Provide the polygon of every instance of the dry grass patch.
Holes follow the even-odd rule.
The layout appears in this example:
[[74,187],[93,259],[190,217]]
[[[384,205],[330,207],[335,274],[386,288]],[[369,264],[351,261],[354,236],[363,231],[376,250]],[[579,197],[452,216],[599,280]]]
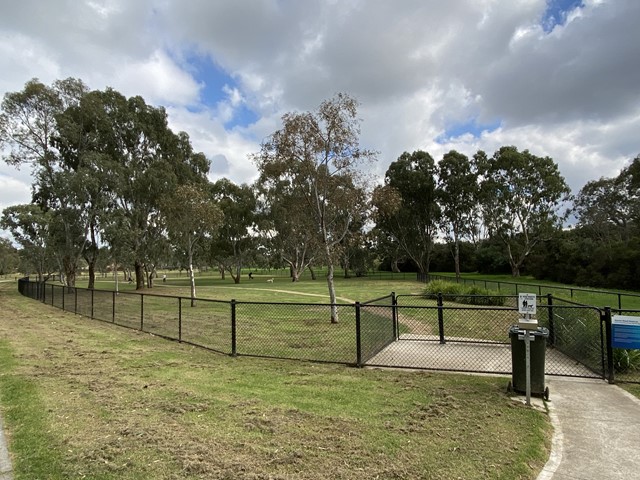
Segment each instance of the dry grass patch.
[[[50,450],[59,460],[54,478],[132,479],[149,478],[165,479],[204,478],[220,479],[535,478],[547,457],[550,427],[545,415],[510,402],[504,391],[505,379],[402,371],[360,370],[341,366],[229,357],[64,313],[0,288],[3,310],[0,326],[0,339],[14,364],[0,366],[0,390],[8,378],[21,379],[34,387],[43,415],[41,431]],[[10,441],[16,439],[21,426],[7,417]],[[16,408],[12,399],[0,395],[3,412]],[[18,463],[15,479],[33,478]],[[26,455],[26,450],[14,450],[14,441],[10,447],[15,457]]]

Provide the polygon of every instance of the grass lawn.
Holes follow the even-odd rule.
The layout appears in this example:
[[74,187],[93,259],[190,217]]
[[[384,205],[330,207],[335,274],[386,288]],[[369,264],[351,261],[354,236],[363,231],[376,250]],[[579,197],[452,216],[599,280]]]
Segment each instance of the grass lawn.
[[[15,283],[0,284],[0,403],[17,480],[30,478],[154,479],[201,478],[239,479],[502,478],[534,479],[547,459],[551,430],[547,415],[511,402],[504,391],[504,378],[404,371],[357,369],[343,366],[225,356],[70,314],[19,296]],[[338,295],[361,297],[356,290],[342,289]],[[366,292],[374,293],[376,287],[370,285]]]

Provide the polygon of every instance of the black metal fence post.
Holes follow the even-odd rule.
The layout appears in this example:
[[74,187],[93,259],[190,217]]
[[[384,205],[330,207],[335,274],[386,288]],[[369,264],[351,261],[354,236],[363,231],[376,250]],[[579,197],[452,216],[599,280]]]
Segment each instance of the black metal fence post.
[[394,337],[397,341],[399,339],[399,335],[398,312],[398,303],[397,298],[395,292],[391,292],[392,306],[392,315],[393,329]]
[[361,311],[360,302],[355,302],[354,306],[355,308],[356,330],[356,363],[357,367],[362,367],[362,356],[361,333]]
[[614,365],[613,358],[612,335],[612,324],[611,307],[605,307],[604,310],[603,319],[605,323],[606,341],[607,379],[608,383],[613,384],[615,381]]
[[555,333],[554,322],[553,301],[553,297],[551,293],[547,294],[548,316],[548,327],[549,331],[548,344],[552,347],[555,343]]
[[445,344],[444,325],[443,312],[444,314],[443,301],[443,296],[440,291],[437,296],[438,318],[439,338],[440,344]]
[[237,355],[237,342],[236,319],[236,300],[232,298],[231,303],[231,351],[232,349],[231,355],[236,358]]

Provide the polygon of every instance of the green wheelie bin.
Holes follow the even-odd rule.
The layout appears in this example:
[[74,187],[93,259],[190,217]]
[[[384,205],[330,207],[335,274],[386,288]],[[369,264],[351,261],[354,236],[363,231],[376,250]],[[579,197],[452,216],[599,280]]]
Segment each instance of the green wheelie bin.
[[[534,330],[530,330],[531,341],[530,342],[530,392],[532,396],[542,397],[548,400],[549,396],[549,392],[548,387],[545,387],[545,359],[546,345],[549,334],[549,330],[543,327],[539,327]],[[512,381],[509,385],[508,389],[519,393],[526,394],[526,347],[525,342],[522,337],[526,331],[517,325],[512,325],[509,330],[509,336],[511,340],[512,372]]]

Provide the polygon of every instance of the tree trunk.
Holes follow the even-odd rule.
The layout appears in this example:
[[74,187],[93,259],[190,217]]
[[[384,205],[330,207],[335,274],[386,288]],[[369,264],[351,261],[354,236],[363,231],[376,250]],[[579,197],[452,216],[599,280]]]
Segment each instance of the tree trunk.
[[398,258],[394,258],[391,263],[391,271],[394,273],[400,273],[400,268],[399,270],[398,263],[399,259]]
[[189,263],[188,272],[190,283],[190,291],[191,303],[191,307],[195,307],[196,305],[196,293],[195,276],[192,263],[192,259],[190,257],[189,259]]
[[76,271],[76,265],[72,258],[67,257],[63,257],[64,283],[67,287],[75,287]]
[[309,271],[310,271],[312,281],[317,279],[315,272],[311,266],[308,266]]
[[460,269],[459,246],[459,242],[458,238],[454,234],[454,256],[455,272],[456,280],[459,280],[461,275]]
[[337,299],[336,298],[334,282],[334,269],[333,264],[329,261],[327,277],[327,281],[331,306],[331,323],[334,324],[339,322],[338,314],[338,308],[336,304]]
[[144,269],[144,265],[141,261],[136,260],[134,264],[135,274],[136,290],[140,290],[144,289],[145,281]]

